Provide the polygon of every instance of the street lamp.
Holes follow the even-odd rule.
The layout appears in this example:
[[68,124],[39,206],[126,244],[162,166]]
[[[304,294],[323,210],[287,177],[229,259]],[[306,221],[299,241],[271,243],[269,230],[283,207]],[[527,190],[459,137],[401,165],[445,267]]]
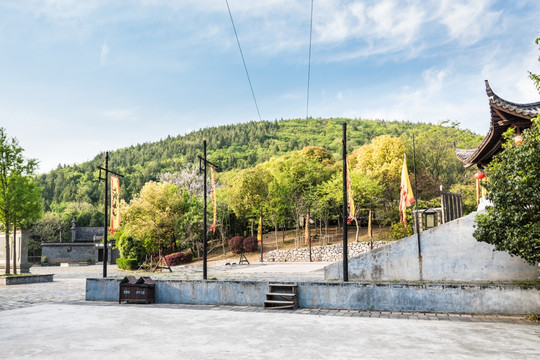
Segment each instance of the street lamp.
[[424,222],[426,229],[429,229],[435,227],[435,218],[437,214],[437,211],[432,208],[428,208],[423,212],[424,218]]

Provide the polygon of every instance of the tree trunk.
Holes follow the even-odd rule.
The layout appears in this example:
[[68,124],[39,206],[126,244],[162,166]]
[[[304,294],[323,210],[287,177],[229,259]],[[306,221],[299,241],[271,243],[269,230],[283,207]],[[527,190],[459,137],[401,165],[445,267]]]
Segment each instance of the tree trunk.
[[10,255],[9,236],[9,225],[6,226],[5,235],[5,273],[9,275],[11,273],[10,264]]
[[254,234],[254,221],[255,220],[251,219],[251,235],[253,238]]
[[328,229],[329,221],[327,217],[325,220],[325,236],[326,242],[328,245]]
[[295,241],[295,248],[298,248],[298,242],[299,224],[298,219],[296,220],[296,224]]
[[282,232],[282,237],[283,245],[285,245],[286,229],[286,225],[284,222]]
[[275,236],[276,246],[276,250],[279,249],[278,246],[278,223],[277,221],[274,223],[275,227]]
[[16,231],[16,227],[15,222],[14,220],[13,231],[14,238],[13,247],[13,274],[17,274],[17,250]]

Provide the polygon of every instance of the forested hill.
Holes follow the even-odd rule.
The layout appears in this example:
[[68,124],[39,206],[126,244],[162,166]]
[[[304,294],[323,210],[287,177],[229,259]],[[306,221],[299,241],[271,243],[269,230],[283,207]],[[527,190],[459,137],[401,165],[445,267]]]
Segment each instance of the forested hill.
[[[332,151],[337,158],[341,152],[342,136],[342,122],[348,122],[348,152],[368,142],[373,138],[380,135],[403,136],[409,138],[413,131],[419,134],[426,132],[437,132],[449,145],[455,140],[457,147],[475,147],[482,138],[468,130],[462,130],[455,127],[407,122],[334,118],[336,119],[289,120],[253,122],[207,128],[192,132],[183,136],[170,137],[156,142],[140,144],[110,152],[110,166],[116,171],[125,175],[122,182],[122,198],[129,200],[147,181],[156,179],[160,173],[179,170],[188,163],[198,164],[197,155],[202,155],[203,140],[207,140],[207,153],[210,161],[219,165],[221,171],[225,171],[250,167],[276,156],[311,145],[324,147]],[[103,201],[103,192],[99,184],[97,167],[104,165],[104,154],[100,153],[91,161],[71,166],[59,167],[46,174],[38,175],[38,181],[42,187],[46,211],[55,203],[78,201],[96,204]]]

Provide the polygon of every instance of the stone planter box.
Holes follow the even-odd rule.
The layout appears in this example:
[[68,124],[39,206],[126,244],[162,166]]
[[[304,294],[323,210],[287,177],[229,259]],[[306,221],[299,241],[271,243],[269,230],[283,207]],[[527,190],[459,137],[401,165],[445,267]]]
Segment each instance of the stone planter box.
[[52,282],[54,274],[46,274],[42,275],[29,275],[7,276],[0,276],[0,286],[10,285],[25,284],[44,282]]

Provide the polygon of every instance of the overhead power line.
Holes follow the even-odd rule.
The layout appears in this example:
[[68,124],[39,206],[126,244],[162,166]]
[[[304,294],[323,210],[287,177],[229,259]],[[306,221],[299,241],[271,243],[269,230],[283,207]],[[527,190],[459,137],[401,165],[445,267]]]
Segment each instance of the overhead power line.
[[313,5],[314,1],[312,0],[311,1],[311,9],[310,26],[309,47],[308,66],[307,87],[306,108],[306,120],[308,119],[309,115],[309,107],[310,87],[310,81],[311,63],[312,41],[312,36],[313,14]]
[[228,0],[225,0],[234,32],[237,42],[241,56],[246,74],[251,91],[256,108],[258,116],[260,121],[262,121],[258,105],[256,99],[252,84],[250,78],[249,74],[245,60],[240,43],[232,15],[229,4],[228,5]]

